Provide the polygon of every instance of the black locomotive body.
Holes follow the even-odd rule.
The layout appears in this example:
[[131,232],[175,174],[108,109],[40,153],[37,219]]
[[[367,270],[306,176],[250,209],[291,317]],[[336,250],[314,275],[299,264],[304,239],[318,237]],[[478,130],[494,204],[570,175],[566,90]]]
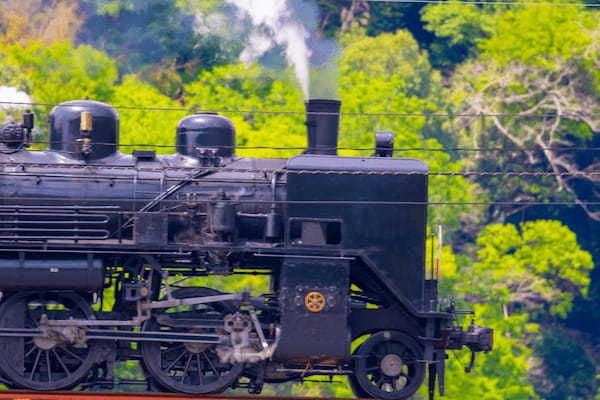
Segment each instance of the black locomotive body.
[[[153,151],[136,150],[129,156],[118,151],[119,124],[117,112],[106,104],[78,100],[55,107],[50,118],[50,145],[47,151],[27,151],[26,146],[33,122],[27,114],[22,125],[8,124],[1,128],[0,213],[0,353],[0,375],[9,386],[44,390],[115,383],[111,369],[117,361],[139,360],[151,386],[161,390],[211,394],[242,385],[258,393],[263,384],[303,379],[315,375],[346,375],[357,396],[396,399],[410,398],[428,374],[431,398],[437,381],[443,393],[445,350],[468,347],[474,352],[491,350],[492,330],[472,325],[465,331],[454,325],[454,309],[439,310],[435,279],[426,279],[424,266],[427,190],[427,168],[420,160],[392,158],[389,134],[382,134],[375,157],[342,157],[336,155],[339,101],[312,100],[307,103],[308,147],[304,154],[287,159],[258,159],[235,157],[235,129],[227,118],[213,114],[197,114],[184,118],[177,127],[177,153],[157,156]],[[203,283],[204,277],[255,274],[270,278],[270,291],[261,296],[221,292]]]

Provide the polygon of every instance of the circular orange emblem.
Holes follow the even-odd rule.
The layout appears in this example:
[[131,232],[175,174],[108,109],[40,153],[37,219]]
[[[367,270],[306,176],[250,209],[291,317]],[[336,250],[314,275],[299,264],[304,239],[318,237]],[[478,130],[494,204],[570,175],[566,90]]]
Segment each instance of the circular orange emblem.
[[316,291],[313,291],[308,293],[305,297],[305,305],[306,309],[312,312],[319,312],[324,309],[326,304],[326,300],[325,296],[321,293]]

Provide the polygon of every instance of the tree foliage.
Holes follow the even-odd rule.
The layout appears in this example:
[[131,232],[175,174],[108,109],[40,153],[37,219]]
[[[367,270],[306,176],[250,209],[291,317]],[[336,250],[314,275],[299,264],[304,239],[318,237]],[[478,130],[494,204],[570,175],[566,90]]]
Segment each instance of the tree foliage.
[[575,234],[558,221],[548,220],[538,220],[523,223],[518,228],[511,224],[498,224],[486,226],[477,239],[478,250],[477,255],[478,261],[472,266],[473,272],[467,283],[476,297],[482,297],[489,301],[502,304],[507,316],[516,313],[529,313],[541,318],[550,314],[565,318],[572,306],[574,297],[580,295],[586,295],[589,282],[589,272],[593,267],[591,255],[579,247]]
[[118,60],[121,70],[128,74],[136,72],[142,67],[153,70],[173,64],[185,83],[200,70],[231,61],[238,47],[232,47],[230,42],[210,34],[200,34],[197,28],[196,13],[212,5],[195,6],[190,2],[174,0],[159,0],[150,2],[137,0],[96,1],[87,0],[82,8],[87,17],[78,35],[78,40],[105,51],[112,57]]
[[306,146],[306,136],[302,115],[292,114],[252,113],[253,110],[285,111],[290,109],[290,105],[302,105],[302,93],[293,82],[290,74],[280,75],[273,71],[264,70],[257,66],[246,66],[241,64],[213,68],[213,70],[201,73],[196,81],[185,88],[187,94],[185,100],[189,106],[200,109],[217,110],[225,109],[237,111],[226,115],[236,124],[237,145],[241,147],[295,147],[299,149],[285,151],[264,149],[255,149],[239,150],[237,154],[258,157],[284,157],[300,153]]
[[454,70],[458,64],[464,61],[469,55],[473,55],[479,42],[490,35],[497,17],[497,7],[491,5],[483,8],[473,4],[440,4],[438,5],[428,5],[422,9],[422,20],[427,23],[424,28],[436,35],[436,39],[429,45],[432,56],[432,61],[437,67],[449,70]]
[[113,85],[117,79],[117,69],[115,63],[104,53],[87,46],[74,47],[68,42],[61,42],[48,45],[39,42],[35,42],[26,47],[16,45],[0,46],[0,53],[4,58],[5,63],[18,70],[28,81],[22,80],[19,88],[28,92],[38,101],[53,104],[77,98],[81,99],[88,98],[105,102],[111,98]]
[[488,304],[472,307],[479,317],[476,323],[494,328],[494,350],[486,354],[480,354],[477,359],[475,369],[469,374],[465,373],[464,368],[469,362],[469,356],[468,351],[452,352],[447,363],[448,368],[446,386],[448,399],[455,399],[476,400],[480,399],[491,400],[529,400],[539,398],[533,386],[528,373],[531,365],[534,360],[533,351],[524,342],[525,338],[536,333],[538,329],[537,325],[529,323],[526,315],[513,315],[508,317],[504,316],[500,307]]
[[[589,392],[591,385],[580,378],[589,376],[594,370],[580,371],[572,369],[569,365],[590,365],[590,360],[580,356],[560,372],[553,363],[559,362],[555,357],[556,346],[548,348],[556,334],[547,331],[544,324],[564,318],[572,306],[574,298],[585,296],[589,282],[589,273],[593,266],[590,254],[580,248],[573,232],[558,221],[540,220],[522,223],[519,227],[511,224],[488,225],[477,237],[474,260],[464,256],[455,257],[448,247],[444,252],[442,294],[457,294],[459,306],[474,307],[477,323],[494,328],[494,351],[479,356],[477,368],[468,376],[461,371],[468,362],[468,354],[462,353],[450,358],[448,388],[450,398],[479,399],[531,399],[546,395],[551,384],[558,392],[568,392],[567,386],[585,386]],[[565,343],[562,349],[579,354],[582,350]],[[556,377],[556,381],[548,383],[549,377]],[[576,372],[579,378],[567,378]],[[568,381],[565,386],[560,380]]]
[[69,40],[74,38],[82,23],[77,13],[79,3],[75,0],[23,0],[16,2],[4,0],[0,2],[0,43],[7,44],[26,44],[32,41],[41,41],[48,44],[58,41]]
[[[476,147],[523,147],[524,151],[501,154],[478,154],[471,159],[473,169],[528,169],[549,170],[555,173],[580,174],[575,176],[557,176],[535,182],[525,180],[505,186],[496,185],[495,180],[486,186],[506,200],[575,199],[593,219],[600,219],[600,211],[586,206],[583,201],[595,198],[586,194],[597,190],[597,177],[584,174],[599,168],[598,160],[593,158],[577,159],[569,147],[578,143],[585,146],[593,137],[593,133],[600,130],[600,121],[596,113],[600,110],[599,93],[600,75],[597,70],[599,55],[596,40],[600,25],[590,12],[574,7],[564,10],[554,7],[540,7],[528,6],[518,10],[505,12],[496,23],[493,36],[479,42],[481,56],[458,69],[452,89],[459,113],[491,115],[484,118],[460,117],[453,126],[462,132],[462,143]],[[508,118],[503,114],[515,114],[519,118]]]
[[[145,144],[150,144],[154,146],[147,148],[160,153],[174,153],[177,122],[188,113],[184,111],[164,111],[137,109],[119,109],[121,121],[120,127],[121,131],[120,143],[124,146],[120,150],[130,154],[132,150],[141,148]],[[133,76],[124,76],[122,83],[114,87],[113,104],[126,106],[133,105],[138,107],[159,108],[181,108],[181,105],[170,98],[160,93],[156,88],[141,82]]]

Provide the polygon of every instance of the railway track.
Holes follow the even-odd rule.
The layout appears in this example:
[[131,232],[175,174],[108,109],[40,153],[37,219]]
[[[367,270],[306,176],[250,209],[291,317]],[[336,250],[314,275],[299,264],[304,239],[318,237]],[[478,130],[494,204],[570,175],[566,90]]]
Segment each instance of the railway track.
[[[88,391],[53,391],[45,392],[22,390],[6,390],[0,392],[0,399],[13,400],[313,400],[313,397],[286,397],[251,395],[191,395],[172,393],[142,392],[105,392],[100,391],[96,392]],[[337,400],[332,398],[322,399],[323,400]]]

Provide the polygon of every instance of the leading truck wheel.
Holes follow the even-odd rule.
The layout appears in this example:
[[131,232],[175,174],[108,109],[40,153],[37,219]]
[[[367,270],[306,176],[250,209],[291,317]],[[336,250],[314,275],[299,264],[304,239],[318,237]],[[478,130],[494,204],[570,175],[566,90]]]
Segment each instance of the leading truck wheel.
[[[43,336],[35,337],[0,337],[0,372],[4,375],[17,387],[38,390],[53,390],[66,389],[75,386],[87,376],[91,368],[98,359],[100,348],[92,341],[70,343],[56,338]],[[93,313],[87,302],[75,293],[22,292],[12,296],[0,305],[0,328],[25,329],[37,329],[43,314],[49,319],[93,319]]]
[[425,366],[422,362],[422,350],[418,343],[409,336],[400,332],[384,331],[375,334],[365,341],[355,352],[354,376],[350,378],[351,386],[357,396],[378,398],[388,400],[402,400],[410,398],[420,387],[425,377]]
[[[197,394],[220,393],[232,385],[241,374],[244,368],[244,364],[221,363],[213,344],[182,343],[174,342],[142,342],[141,349],[145,368],[151,375],[159,386],[170,391]],[[159,314],[166,314],[172,319],[195,319],[222,320],[225,315],[235,311],[231,305],[226,303],[209,303],[165,309]],[[155,318],[151,318],[143,327],[144,331],[211,333],[215,333],[219,329],[207,328],[189,330],[160,325]],[[195,288],[191,287],[178,290],[173,293],[173,297],[180,298],[211,296],[223,294],[215,290],[207,288]]]

